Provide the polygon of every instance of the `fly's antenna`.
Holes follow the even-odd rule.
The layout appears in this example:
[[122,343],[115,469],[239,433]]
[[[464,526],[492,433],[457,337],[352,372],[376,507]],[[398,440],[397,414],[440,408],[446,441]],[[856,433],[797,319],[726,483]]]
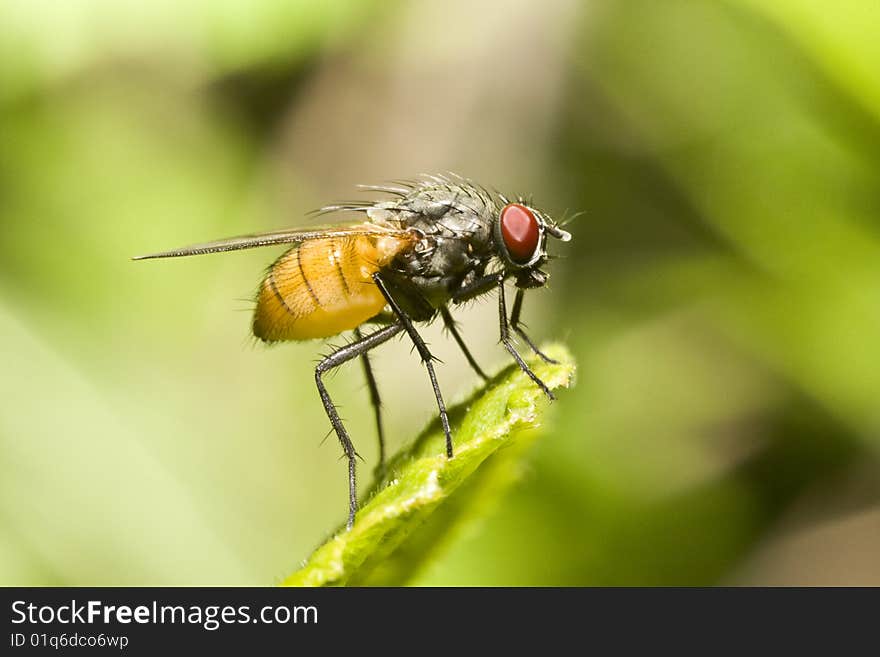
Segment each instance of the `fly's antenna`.
[[547,224],[544,229],[552,236],[564,242],[570,241],[572,236],[569,232],[562,229],[555,225],[551,224]]
[[585,214],[584,210],[569,215],[567,209],[563,214],[562,218],[559,222],[547,221],[545,228],[550,235],[564,242],[568,242],[571,238],[571,234],[563,228],[576,218]]

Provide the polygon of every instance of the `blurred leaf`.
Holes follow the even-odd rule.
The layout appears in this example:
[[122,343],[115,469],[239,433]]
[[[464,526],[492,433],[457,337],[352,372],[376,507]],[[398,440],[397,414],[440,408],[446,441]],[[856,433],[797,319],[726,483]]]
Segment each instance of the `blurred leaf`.
[[880,59],[880,40],[876,37],[880,31],[880,14],[876,0],[850,0],[831,10],[826,2],[819,0],[777,0],[770,2],[755,0],[735,0],[740,4],[747,6],[756,13],[770,20],[799,43],[826,73],[876,117],[880,118]]
[[326,0],[322,2],[275,0],[230,0],[181,3],[164,0],[148,3],[111,0],[73,0],[65,2],[9,0],[0,4],[0,101],[64,80],[105,62],[135,61],[167,62],[180,78],[190,80],[255,66],[298,60],[328,44],[345,42],[347,37],[378,5],[362,0]]
[[158,457],[134,414],[121,414],[96,385],[51,344],[41,339],[29,326],[20,322],[0,287],[0,343],[17,346],[4,354],[4,367],[0,368],[0,396],[4,400],[0,420],[0,512],[5,536],[0,545],[0,581],[5,585],[109,585],[155,583],[209,583],[217,572],[225,583],[242,584],[258,580],[245,560],[239,557],[190,494],[189,483]]
[[[515,365],[498,374],[486,389],[477,392],[472,399],[452,409],[450,417],[457,427],[455,459],[447,459],[444,452],[444,438],[438,422],[432,423],[414,442],[395,457],[389,467],[389,474],[358,513],[354,527],[349,531],[342,531],[316,550],[304,567],[283,582],[287,586],[362,585],[398,585],[407,581],[437,546],[467,518],[496,498],[513,480],[522,454],[535,434],[527,430],[537,428],[548,403],[545,396]],[[560,364],[546,364],[535,358],[531,362],[534,371],[552,389],[570,386],[574,372],[574,364],[568,351],[557,344],[546,350]]]
[[[743,271],[713,282],[706,300],[720,327],[787,380],[875,444],[880,418],[875,401],[880,382],[875,364],[880,356],[875,336],[880,328],[880,315],[875,292],[880,282],[880,250],[873,207],[877,204],[877,174],[847,142],[838,140],[812,106],[805,104],[801,79],[830,94],[798,57],[769,56],[785,51],[787,33],[759,30],[740,13],[715,3],[668,2],[662,13],[647,11],[652,2],[608,4],[606,23],[581,64],[640,137],[643,145],[712,231],[725,240],[741,263]],[[684,284],[708,287],[698,276]],[[680,40],[669,40],[672,34],[688,35]],[[829,100],[820,107],[838,106]]]

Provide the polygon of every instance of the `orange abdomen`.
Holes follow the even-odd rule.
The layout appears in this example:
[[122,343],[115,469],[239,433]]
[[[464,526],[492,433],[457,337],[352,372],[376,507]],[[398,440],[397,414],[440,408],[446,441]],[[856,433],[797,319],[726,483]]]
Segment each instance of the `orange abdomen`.
[[328,337],[356,327],[381,312],[387,302],[371,277],[398,252],[404,243],[399,240],[379,235],[352,235],[309,240],[284,253],[271,267],[259,289],[253,321],[253,335],[265,341],[301,340]]

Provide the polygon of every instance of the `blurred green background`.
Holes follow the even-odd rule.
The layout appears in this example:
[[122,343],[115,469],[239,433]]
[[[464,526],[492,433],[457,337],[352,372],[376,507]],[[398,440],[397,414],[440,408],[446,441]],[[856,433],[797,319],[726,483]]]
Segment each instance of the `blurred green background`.
[[[566,340],[579,361],[578,386],[561,398],[521,485],[415,580],[420,584],[880,584],[880,9],[875,1],[745,0],[315,1],[1,0],[0,19],[0,583],[29,585],[122,584],[272,584],[291,571],[345,517],[345,466],[320,405],[311,374],[318,342],[265,348],[248,339],[250,298],[273,249],[180,260],[133,263],[133,255],[223,236],[307,223],[311,208],[357,195],[352,185],[451,169],[510,193],[530,193],[552,215],[582,210],[547,289],[529,295],[524,316],[536,338]],[[427,378],[402,340],[375,354],[392,448],[412,436],[435,412]],[[330,382],[362,454],[365,487],[377,449],[360,367],[348,367]],[[491,301],[458,313],[464,332],[484,366],[505,364]],[[444,364],[438,372],[448,399],[460,399],[477,383],[453,344],[432,326],[426,335]]]

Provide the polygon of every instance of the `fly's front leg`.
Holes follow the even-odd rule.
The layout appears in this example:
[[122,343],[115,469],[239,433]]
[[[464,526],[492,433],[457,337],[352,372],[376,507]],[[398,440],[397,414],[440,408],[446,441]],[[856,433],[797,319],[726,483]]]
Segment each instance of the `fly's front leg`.
[[516,350],[510,338],[506,307],[504,283],[503,278],[499,278],[498,282],[499,300],[499,311],[500,333],[502,343],[523,371],[551,400],[556,399],[554,395],[542,380],[535,375]]
[[410,318],[400,307],[390,293],[386,285],[378,273],[374,273],[372,278],[400,323],[406,330],[414,344],[428,372],[438,407],[441,422],[446,440],[446,451],[449,458],[453,458],[453,446],[447,411],[442,396],[433,366],[434,359],[423,339],[416,330]]
[[484,372],[476,362],[458,331],[453,318],[448,309],[444,306],[440,310],[446,329],[450,332],[462,351],[467,361],[474,371],[485,381],[489,381],[489,377]]
[[524,296],[524,290],[520,288],[517,291],[510,318],[510,327],[520,336],[536,355],[538,355],[544,362],[552,364],[558,364],[558,361],[550,358],[537,347],[521,327],[520,320],[521,309]]
[[348,345],[341,347],[321,360],[315,368],[315,381],[326,413],[348,459],[349,501],[349,512],[347,524],[347,528],[351,529],[357,509],[356,474],[356,451],[339,416],[336,408],[323,382],[323,375],[328,371],[350,360],[366,354],[369,350],[378,346],[403,331],[404,327],[400,322],[379,329],[367,335]]

